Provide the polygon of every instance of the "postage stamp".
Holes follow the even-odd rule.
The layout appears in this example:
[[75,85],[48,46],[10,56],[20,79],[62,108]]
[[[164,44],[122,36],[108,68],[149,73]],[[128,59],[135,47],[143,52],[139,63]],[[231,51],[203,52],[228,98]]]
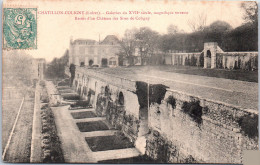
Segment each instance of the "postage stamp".
[[3,17],[3,48],[6,49],[37,49],[37,8],[4,8]]

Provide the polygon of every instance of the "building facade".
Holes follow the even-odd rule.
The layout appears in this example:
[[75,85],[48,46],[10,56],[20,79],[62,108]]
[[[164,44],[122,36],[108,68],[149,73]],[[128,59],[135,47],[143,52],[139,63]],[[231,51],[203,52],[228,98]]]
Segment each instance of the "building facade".
[[70,42],[69,57],[69,64],[74,64],[78,66],[88,66],[109,67],[114,67],[118,66],[118,54],[120,50],[120,46],[119,41],[117,37],[113,35],[108,35],[102,42],[98,42],[94,40],[84,39],[71,40]]

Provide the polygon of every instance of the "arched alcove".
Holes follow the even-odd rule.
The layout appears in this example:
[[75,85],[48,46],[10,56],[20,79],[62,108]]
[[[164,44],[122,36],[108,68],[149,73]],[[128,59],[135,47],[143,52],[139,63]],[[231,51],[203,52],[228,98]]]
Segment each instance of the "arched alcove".
[[207,57],[210,58],[211,58],[211,51],[209,50],[207,50]]
[[89,66],[92,66],[94,62],[92,61],[94,60],[89,60]]
[[122,92],[120,92],[118,96],[118,101],[119,105],[124,105],[124,97]]

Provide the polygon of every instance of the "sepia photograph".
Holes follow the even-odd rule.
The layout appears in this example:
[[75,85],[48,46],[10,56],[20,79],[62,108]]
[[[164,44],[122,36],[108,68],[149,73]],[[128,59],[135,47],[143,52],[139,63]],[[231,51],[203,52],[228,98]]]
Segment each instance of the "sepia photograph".
[[258,71],[258,1],[252,1],[141,0],[3,0],[2,7],[2,125],[2,163],[73,163],[96,164],[247,164],[248,156],[246,152],[259,150]]

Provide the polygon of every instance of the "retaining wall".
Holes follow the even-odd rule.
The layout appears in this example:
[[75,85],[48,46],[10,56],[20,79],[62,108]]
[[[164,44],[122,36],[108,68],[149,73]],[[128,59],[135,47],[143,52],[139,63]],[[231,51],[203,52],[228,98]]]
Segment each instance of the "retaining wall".
[[[151,104],[149,111],[149,123],[150,133],[147,140],[147,146],[146,151],[147,155],[155,159],[159,159],[163,162],[174,163],[192,163],[196,162],[215,163],[242,163],[242,158],[243,150],[254,150],[258,149],[258,134],[257,130],[258,124],[258,112],[254,110],[247,110],[223,103],[201,98],[173,90],[168,90],[165,95],[164,99],[160,105],[156,103]],[[174,102],[174,107],[169,103]],[[248,129],[256,132],[248,132]]]
[[[74,81],[75,90],[84,89],[87,93],[91,92],[92,103],[96,110],[98,116],[106,116],[107,120],[116,128],[120,130],[133,142],[135,142],[137,148],[144,151],[150,158],[161,161],[163,163],[190,163],[195,162],[204,163],[241,163],[243,150],[258,149],[258,110],[243,109],[239,107],[192,95],[185,93],[159,85],[149,85],[149,97],[146,97],[148,87],[145,82],[137,82],[130,80],[92,70],[77,67],[76,72],[75,81],[78,81],[76,86]],[[148,123],[142,113],[145,113],[144,109],[148,109]],[[84,92],[80,92],[81,96],[84,96]],[[150,130],[143,133],[143,129]],[[165,89],[167,92],[160,92]],[[149,106],[147,99],[149,98]],[[255,130],[251,132],[247,130]]]

